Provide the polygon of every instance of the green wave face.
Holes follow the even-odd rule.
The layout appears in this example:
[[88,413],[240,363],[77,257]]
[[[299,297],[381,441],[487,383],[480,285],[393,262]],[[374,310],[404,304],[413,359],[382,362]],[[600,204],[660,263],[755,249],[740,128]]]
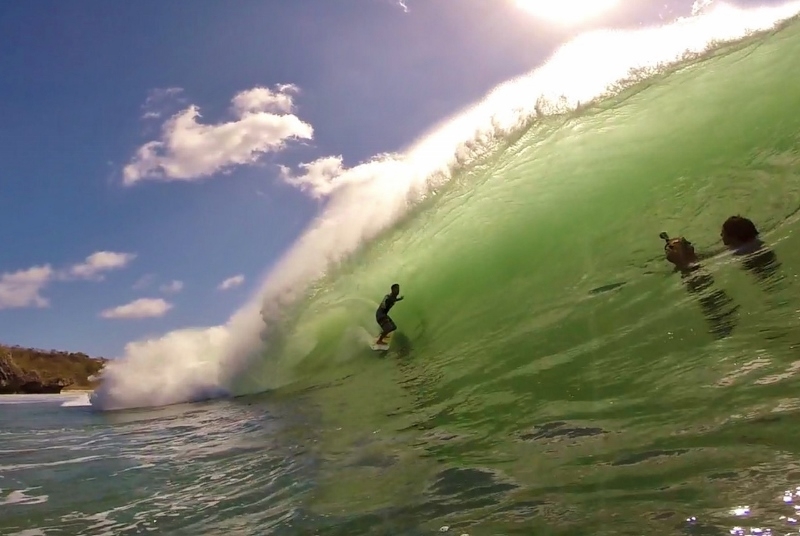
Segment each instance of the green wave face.
[[[799,339],[796,284],[800,252],[795,213],[800,203],[800,26],[793,22],[774,31],[710,53],[581,112],[537,122],[478,165],[461,171],[445,188],[331,274],[299,312],[277,355],[258,374],[274,374],[288,396],[303,396],[323,416],[318,443],[325,455],[315,509],[353,518],[351,530],[404,529],[423,518],[431,530],[448,523],[471,533],[608,533],[693,531],[714,535],[738,525],[782,527],[793,510],[779,498],[799,484],[796,411],[800,406],[796,377]],[[753,219],[781,264],[765,281],[743,267],[742,260],[719,254],[703,262],[714,283],[705,293],[691,294],[665,260],[660,231],[689,238],[700,252],[720,253],[720,225],[734,213]],[[390,312],[399,329],[385,357],[367,348],[378,332],[373,310],[395,281],[406,298]],[[730,336],[714,336],[715,316],[701,300],[722,291]],[[742,504],[754,508],[746,523],[728,511]],[[376,522],[377,510],[393,514]]]

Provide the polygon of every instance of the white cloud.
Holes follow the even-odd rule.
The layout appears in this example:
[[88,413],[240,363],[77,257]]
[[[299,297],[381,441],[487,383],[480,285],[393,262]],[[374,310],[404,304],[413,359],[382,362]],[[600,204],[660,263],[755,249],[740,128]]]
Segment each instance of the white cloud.
[[0,277],[0,309],[13,308],[36,307],[40,308],[49,306],[49,301],[40,294],[41,290],[54,278],[54,272],[49,264],[11,273],[3,273]]
[[88,256],[84,262],[73,266],[68,271],[67,276],[76,278],[87,279],[102,279],[102,272],[123,268],[135,258],[135,254],[104,251],[100,251]]
[[409,166],[399,158],[391,155],[379,155],[372,160],[351,168],[344,168],[342,156],[331,156],[318,159],[310,163],[305,163],[298,165],[305,172],[300,175],[292,175],[290,169],[284,166],[280,166],[281,176],[286,183],[296,187],[308,193],[315,198],[322,198],[330,195],[335,191],[345,186],[372,181],[379,175],[394,174]]
[[109,319],[137,319],[157,317],[161,317],[174,306],[162,299],[146,298],[141,298],[127,304],[105,310],[101,312],[100,316]]
[[279,86],[274,91],[263,87],[258,87],[241,92],[232,99],[233,108],[234,112],[240,115],[247,113],[266,112],[271,112],[275,113],[284,112],[291,112],[293,109],[293,102],[292,93],[296,93],[298,89],[295,85],[288,84]]
[[228,290],[240,286],[244,282],[245,278],[244,276],[240,274],[229,278],[223,281],[218,287],[219,290]]
[[265,88],[254,88],[237,94],[232,100],[232,110],[237,118],[232,121],[208,125],[197,122],[200,117],[199,108],[193,105],[174,115],[162,125],[161,139],[149,142],[140,147],[131,162],[124,169],[124,185],[132,185],[142,180],[151,179],[167,181],[178,180],[190,181],[204,178],[237,165],[254,164],[265,153],[282,149],[288,139],[312,139],[314,128],[289,112],[292,107],[292,93],[296,91],[296,86],[284,85],[272,90]]
[[173,280],[173,281],[167,284],[161,285],[159,288],[160,291],[166,294],[174,294],[180,292],[183,288],[185,284],[181,281],[177,280]]
[[0,309],[34,307],[49,307],[49,300],[41,295],[41,291],[50,283],[54,281],[69,281],[78,279],[97,280],[102,280],[103,272],[122,268],[135,258],[135,254],[100,251],[88,256],[85,261],[64,269],[54,270],[51,265],[47,264],[13,272],[0,274]]

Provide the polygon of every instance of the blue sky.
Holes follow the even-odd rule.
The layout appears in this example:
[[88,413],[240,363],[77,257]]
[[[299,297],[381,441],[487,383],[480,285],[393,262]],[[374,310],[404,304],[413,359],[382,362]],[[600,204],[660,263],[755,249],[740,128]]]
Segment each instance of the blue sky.
[[[251,294],[270,265],[290,246],[325,202],[324,195],[286,183],[279,165],[296,171],[299,164],[338,154],[350,166],[378,154],[400,150],[428,129],[481,97],[497,84],[538,66],[572,31],[541,21],[518,9],[511,0],[407,0],[407,6],[393,0],[259,0],[171,2],[148,0],[121,2],[85,1],[0,2],[0,208],[5,219],[0,231],[0,342],[116,356],[127,342],[182,327],[220,324]],[[630,3],[604,19],[602,24],[628,26],[689,13],[692,1]]]

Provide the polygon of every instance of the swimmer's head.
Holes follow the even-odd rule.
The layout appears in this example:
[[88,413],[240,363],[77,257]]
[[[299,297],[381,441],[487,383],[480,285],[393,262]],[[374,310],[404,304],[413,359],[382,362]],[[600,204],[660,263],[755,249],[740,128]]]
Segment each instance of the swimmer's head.
[[678,238],[665,238],[665,247],[666,259],[680,269],[689,267],[693,263],[697,262],[697,256],[693,246],[689,241],[682,237]]
[[720,235],[724,244],[730,248],[736,248],[749,243],[757,239],[760,234],[753,222],[747,218],[736,215],[728,218],[723,224]]

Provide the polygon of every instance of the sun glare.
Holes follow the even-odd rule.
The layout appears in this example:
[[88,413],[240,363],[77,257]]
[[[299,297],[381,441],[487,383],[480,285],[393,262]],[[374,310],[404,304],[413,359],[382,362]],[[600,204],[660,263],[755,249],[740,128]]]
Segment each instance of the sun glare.
[[537,17],[550,22],[564,25],[577,24],[598,16],[612,9],[618,4],[620,0],[514,0],[517,6]]

